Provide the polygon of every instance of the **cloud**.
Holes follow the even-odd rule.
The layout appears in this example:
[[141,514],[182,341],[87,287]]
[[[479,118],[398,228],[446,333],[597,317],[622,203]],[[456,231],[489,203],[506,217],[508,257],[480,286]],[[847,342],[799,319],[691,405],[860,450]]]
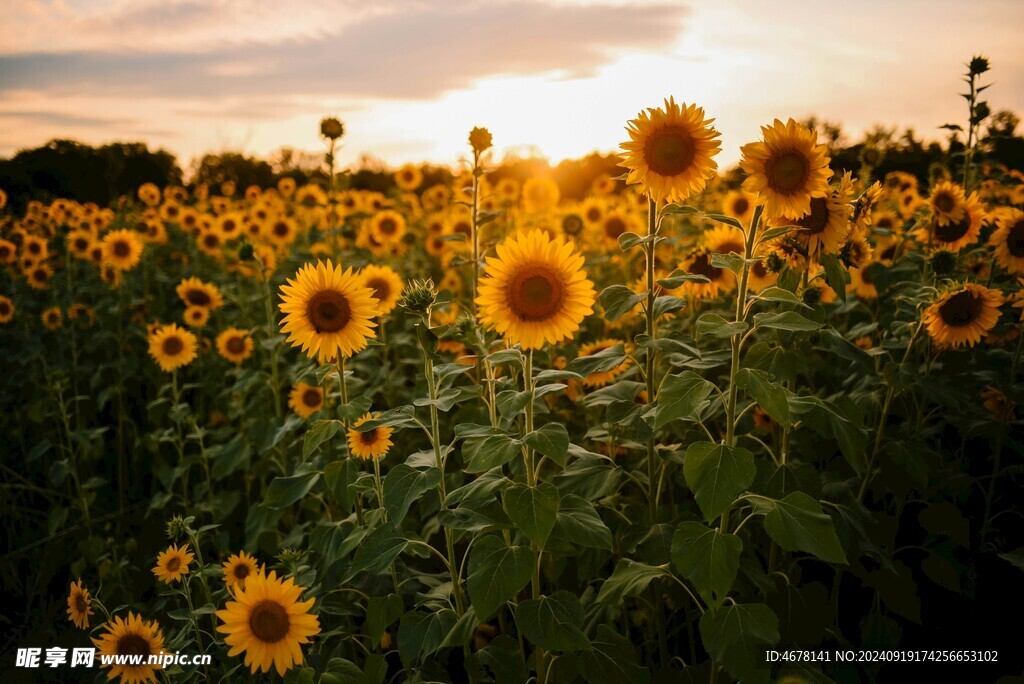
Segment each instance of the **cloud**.
[[[368,98],[429,99],[489,76],[551,74],[569,78],[587,76],[625,51],[654,51],[668,49],[679,37],[688,9],[680,3],[636,6],[548,4],[540,0],[484,2],[463,1],[447,3],[399,2],[402,11],[366,14],[358,21],[341,28],[273,41],[238,40],[229,22],[221,24],[220,39],[206,42],[204,50],[95,50],[21,52],[0,56],[0,92],[27,90],[76,95],[211,98],[292,95]],[[199,2],[169,4],[162,15],[137,12],[122,17],[126,26],[150,21],[165,22],[170,26],[206,24]]]
[[11,119],[24,122],[70,128],[105,128],[111,126],[119,126],[132,123],[130,119],[107,118],[93,117],[49,111],[0,111],[0,119]]

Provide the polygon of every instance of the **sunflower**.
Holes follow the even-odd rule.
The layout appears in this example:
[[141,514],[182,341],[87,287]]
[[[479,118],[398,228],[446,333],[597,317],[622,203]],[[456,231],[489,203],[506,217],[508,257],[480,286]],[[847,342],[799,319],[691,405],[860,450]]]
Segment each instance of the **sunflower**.
[[229,657],[245,652],[244,661],[253,674],[259,669],[265,673],[273,666],[282,677],[291,666],[304,662],[300,645],[309,642],[309,638],[321,632],[317,616],[308,613],[315,600],[299,601],[299,597],[306,588],[295,584],[293,579],[279,579],[274,571],[269,574],[257,573],[247,577],[244,587],[236,587],[233,592],[234,600],[227,603],[224,609],[216,612],[223,624],[216,629],[225,635],[225,643],[230,646]]
[[5,324],[11,321],[15,313],[15,306],[12,300],[6,296],[0,295],[0,324]]
[[205,308],[212,311],[220,307],[223,303],[223,298],[217,286],[210,283],[206,283],[195,277],[189,277],[181,281],[176,288],[176,292],[183,303],[187,306],[193,306]]
[[214,228],[207,226],[201,224],[196,240],[197,245],[203,253],[216,259],[221,259],[223,255],[224,239],[218,231]]
[[122,684],[134,684],[157,681],[155,671],[162,668],[160,663],[149,664],[149,656],[159,655],[164,649],[164,638],[156,621],[145,622],[140,615],[129,612],[127,618],[116,617],[104,625],[105,632],[99,639],[93,637],[92,641],[102,656],[141,656],[141,664],[135,665],[112,664],[107,678],[120,677]]
[[343,271],[329,260],[325,263],[318,260],[317,265],[307,264],[297,272],[295,279],[290,279],[281,288],[282,301],[279,309],[286,315],[282,323],[282,331],[289,334],[288,341],[322,363],[333,361],[340,355],[349,357],[365,348],[368,338],[375,338],[373,319],[377,315],[378,302],[370,288],[365,286],[351,267]]
[[295,241],[298,233],[298,228],[296,222],[290,217],[281,215],[276,217],[269,221],[264,231],[268,240],[277,247],[282,248],[286,247]]
[[870,276],[870,270],[873,265],[880,262],[869,262],[860,268],[850,268],[849,273],[851,277],[851,282],[848,288],[853,290],[861,300],[871,300],[876,299],[878,295],[876,287]]
[[92,309],[84,304],[80,303],[72,303],[68,310],[68,318],[71,320],[82,320],[85,327],[91,327],[94,322],[94,313]]
[[348,446],[352,454],[365,460],[378,459],[386,455],[388,451],[393,444],[390,439],[394,429],[386,426],[381,426],[360,431],[358,428],[364,423],[376,417],[372,413],[367,413],[356,421],[347,433]]
[[244,551],[242,551],[237,554],[233,554],[223,563],[222,567],[225,584],[229,587],[237,587],[244,588],[246,579],[250,576],[258,574],[261,571],[255,558]]
[[26,235],[23,240],[22,249],[23,254],[30,257],[35,261],[40,261],[44,260],[48,257],[49,253],[48,243],[44,238],[33,235]]
[[960,219],[941,224],[934,220],[917,232],[918,238],[924,242],[930,241],[933,247],[956,253],[977,241],[985,218],[985,214],[977,193],[972,193],[964,202],[963,211]]
[[421,185],[423,180],[423,175],[419,168],[412,164],[406,164],[397,171],[394,176],[396,185],[402,190],[408,192],[413,191]]
[[496,247],[497,256],[488,258],[484,278],[480,281],[477,303],[481,322],[504,336],[510,344],[520,343],[525,349],[540,349],[545,342],[553,344],[572,337],[585,317],[592,312],[595,301],[594,286],[583,269],[584,258],[574,250],[573,245],[539,230],[516,234]]
[[799,218],[811,213],[811,198],[824,198],[828,193],[828,182],[832,175],[826,145],[817,143],[817,133],[789,119],[785,124],[776,118],[772,126],[761,126],[763,141],[750,143],[741,147],[741,167],[748,176],[743,183],[743,189],[756,194],[768,217],[787,216]]
[[703,275],[711,282],[686,282],[677,290],[680,294],[698,297],[714,298],[721,292],[729,292],[736,287],[736,277],[734,272],[725,268],[720,268],[712,264],[713,253],[727,255],[731,253],[743,255],[745,251],[742,234],[733,228],[726,226],[719,226],[704,232],[701,238],[701,246],[680,264],[680,268],[688,273]]
[[161,193],[159,188],[154,183],[148,182],[142,185],[138,188],[137,195],[142,202],[148,206],[153,207],[157,206],[161,200]]
[[169,372],[189,364],[196,357],[197,349],[197,341],[194,334],[172,323],[158,327],[148,335],[149,353],[164,371]]
[[1024,274],[1024,211],[1016,208],[1011,208],[999,220],[997,229],[993,232],[989,240],[989,245],[993,247],[996,260],[1008,273],[1017,275]]
[[619,210],[613,210],[605,214],[599,224],[599,234],[601,239],[605,245],[611,248],[618,248],[618,240],[621,235],[629,231],[634,227],[631,222],[628,214]]
[[664,102],[664,108],[649,108],[627,123],[627,131],[631,139],[620,146],[623,150],[621,166],[629,169],[627,184],[640,184],[641,191],[654,201],[681,202],[704,189],[707,183],[717,173],[717,164],[712,158],[720,152],[719,132],[711,125],[715,119],[706,119],[704,110],[696,105],[678,104],[671,97]]
[[524,207],[527,212],[539,213],[550,210],[557,206],[560,199],[560,188],[552,178],[541,176],[528,178],[522,188],[522,198]]
[[[591,388],[598,388],[609,384],[629,369],[632,363],[628,356],[624,361],[614,368],[608,371],[591,373],[583,379],[584,385]],[[623,344],[621,340],[610,338],[605,338],[581,346],[579,350],[579,357],[586,357]]]
[[187,543],[179,547],[173,544],[158,555],[156,565],[152,570],[153,574],[162,581],[168,584],[181,580],[183,576],[189,573],[189,565],[195,556],[190,551]]
[[759,292],[765,288],[776,284],[778,276],[778,274],[770,271],[767,266],[767,258],[763,256],[751,264],[748,273],[748,290],[752,292]]
[[49,281],[53,273],[53,269],[49,264],[43,263],[29,265],[24,272],[29,286],[36,290],[46,290],[49,286]]
[[378,301],[378,315],[384,316],[394,310],[401,296],[404,285],[400,275],[388,266],[379,266],[370,264],[363,268],[359,273],[363,286],[372,289],[373,295]]
[[401,242],[406,231],[406,222],[402,215],[392,210],[385,210],[377,213],[371,219],[370,227],[373,238],[382,245],[393,245]]
[[724,214],[734,217],[744,224],[748,224],[752,218],[757,198],[753,195],[742,190],[730,190],[723,201],[722,209]]
[[964,189],[957,184],[947,181],[941,181],[933,187],[928,202],[933,222],[937,225],[943,225],[960,222],[963,218],[966,201]]
[[204,307],[193,305],[189,305],[186,309],[183,315],[183,319],[186,325],[196,329],[204,327],[208,321],[210,316],[210,310]]
[[965,345],[972,347],[981,340],[982,336],[994,327],[999,317],[999,307],[1004,301],[1004,295],[998,290],[990,289],[975,283],[966,283],[943,294],[924,311],[923,320],[933,341],[940,347],[959,347]]
[[55,306],[44,310],[41,315],[41,319],[44,326],[49,330],[54,331],[62,327],[62,312],[60,308]]
[[228,328],[218,335],[215,342],[219,354],[229,362],[239,365],[251,356],[254,346],[253,340],[248,335],[248,331],[238,328]]
[[139,263],[143,250],[143,244],[136,233],[127,229],[120,229],[109,232],[102,238],[104,263],[122,271],[127,271],[133,268]]
[[280,194],[284,197],[289,197],[296,191],[296,180],[291,177],[283,177],[277,181],[277,188]]
[[995,418],[1002,422],[1009,422],[1013,420],[1016,408],[1016,403],[1008,399],[1004,392],[997,388],[988,385],[982,392],[981,396],[984,408]]
[[81,578],[75,582],[71,583],[69,595],[67,600],[68,610],[67,608],[68,619],[81,629],[88,629],[89,625],[89,616],[93,614],[91,607],[92,601],[89,590],[82,585]]
[[15,244],[5,239],[0,239],[0,264],[7,264],[11,263],[16,259],[17,249]]
[[322,388],[314,385],[310,385],[303,382],[299,382],[291,389],[289,397],[289,405],[296,414],[303,418],[308,418],[318,411],[324,405],[324,393]]
[[823,253],[834,254],[839,252],[850,232],[851,206],[833,192],[825,196],[811,198],[809,202],[810,211],[801,217],[779,216],[772,220],[772,224],[776,226],[796,225],[798,229],[792,232],[811,256]]

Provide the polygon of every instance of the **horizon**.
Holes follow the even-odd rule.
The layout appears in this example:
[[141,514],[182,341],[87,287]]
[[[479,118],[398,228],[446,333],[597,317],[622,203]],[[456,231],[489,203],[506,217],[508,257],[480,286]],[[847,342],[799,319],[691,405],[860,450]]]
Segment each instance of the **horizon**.
[[[722,134],[721,169],[735,165],[741,144],[758,138],[760,126],[774,119],[811,117],[839,124],[851,142],[876,125],[912,130],[927,142],[947,138],[940,125],[965,119],[966,105],[958,95],[963,62],[980,53],[991,59],[993,87],[985,93],[993,110],[1024,111],[1024,61],[1013,26],[1024,24],[1024,3],[996,0],[979,7],[948,0],[887,5],[888,21],[879,25],[866,5],[851,13],[827,6],[808,13],[801,3],[760,4],[749,0],[706,3],[567,0],[420,2],[393,0],[367,8],[349,1],[303,5],[306,11],[284,10],[273,3],[125,0],[100,9],[82,0],[31,0],[21,7],[1,9],[0,48],[0,156],[65,137],[93,145],[133,140],[173,153],[187,172],[204,153],[240,152],[265,159],[281,148],[322,154],[317,125],[322,117],[335,115],[347,124],[338,166],[351,167],[364,154],[393,168],[407,162],[455,166],[468,151],[466,137],[473,126],[485,126],[494,134],[496,160],[509,150],[528,151],[554,165],[563,160],[617,152],[628,119],[670,96],[702,106]],[[828,41],[804,40],[822,29],[835,35]]]

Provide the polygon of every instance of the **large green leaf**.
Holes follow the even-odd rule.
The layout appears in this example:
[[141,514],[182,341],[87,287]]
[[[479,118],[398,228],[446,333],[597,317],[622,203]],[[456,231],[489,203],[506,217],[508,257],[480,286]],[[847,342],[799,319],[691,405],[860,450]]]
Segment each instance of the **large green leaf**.
[[390,519],[397,523],[401,523],[408,511],[412,503],[425,493],[437,486],[440,479],[440,470],[434,466],[423,470],[418,470],[402,463],[391,468],[383,481],[384,497],[384,505]]
[[335,460],[328,464],[324,471],[324,477],[329,492],[347,514],[352,510],[356,494],[352,490],[352,485],[357,481],[360,471],[358,464],[350,458]]
[[822,324],[811,320],[793,311],[785,311],[787,312],[769,313],[759,313],[754,316],[755,327],[762,328],[777,329],[794,332],[807,331],[813,331],[821,328]]
[[596,601],[619,606],[625,598],[640,595],[653,580],[670,574],[666,567],[649,565],[623,558],[619,560],[611,576],[603,582]]
[[306,460],[325,442],[332,438],[337,432],[341,426],[341,422],[336,420],[319,420],[305,433],[303,444],[302,460]]
[[554,526],[559,508],[559,492],[551,483],[542,483],[535,487],[519,484],[514,485],[506,489],[503,498],[504,509],[512,522],[532,541],[543,548]]
[[818,502],[805,493],[797,491],[780,500],[775,500],[765,518],[764,525],[770,537],[783,548],[792,551],[805,551],[831,563],[846,563],[847,559],[835,531],[832,519],[823,512]]
[[403,663],[410,664],[418,661],[421,656],[428,656],[436,651],[457,623],[457,617],[454,611],[446,608],[439,611],[428,611],[417,610],[406,613],[401,620],[398,632],[398,647]]
[[732,587],[738,571],[741,552],[743,547],[742,540],[736,535],[723,533],[697,522],[688,521],[680,524],[673,535],[671,551],[673,565],[687,579],[691,582],[708,605],[720,604]]
[[697,410],[714,389],[714,385],[699,375],[691,371],[685,371],[675,375],[669,375],[664,379],[658,392],[655,428],[660,428],[672,421],[679,419],[692,419]]
[[612,323],[646,299],[647,293],[635,293],[628,287],[624,285],[611,285],[600,292],[600,300],[601,306],[605,313],[605,318]]
[[399,529],[392,521],[371,532],[357,549],[351,566],[346,574],[346,579],[350,580],[361,573],[378,574],[386,571],[407,546],[408,542]]
[[518,604],[515,611],[516,625],[531,643],[553,651],[577,651],[591,648],[590,641],[580,628],[584,621],[584,612],[578,598],[570,592],[562,590],[551,595],[524,601]]
[[557,538],[571,543],[575,545],[612,551],[613,547],[611,532],[600,517],[596,510],[589,502],[574,494],[568,494],[561,497],[555,524],[552,535]]
[[792,424],[786,390],[782,386],[772,382],[770,376],[763,371],[747,368],[743,368],[736,374],[736,381],[738,386],[746,390],[761,408],[779,424],[786,426]]
[[313,471],[288,477],[279,477],[272,480],[268,488],[262,504],[265,508],[280,509],[286,508],[297,502],[307,494],[320,478],[320,472]]
[[549,458],[561,467],[565,467],[569,442],[569,436],[566,427],[559,423],[548,423],[542,427],[527,434],[523,437],[523,441],[531,448]]
[[501,538],[493,535],[487,535],[477,540],[472,547],[469,560],[469,573],[467,579],[467,586],[471,602],[480,621],[489,620],[500,606],[522,589],[532,578],[535,560],[535,555],[527,546],[507,546]]
[[470,473],[479,473],[484,472],[508,462],[520,452],[521,442],[504,433],[497,433],[479,437],[475,437],[465,440],[463,447],[463,455],[467,462],[466,471]]
[[650,680],[650,672],[637,664],[635,649],[630,640],[619,634],[606,624],[600,624],[597,629],[597,636],[591,641],[593,649],[579,655],[579,668],[586,682],[596,684],[648,684]]
[[768,606],[763,604],[731,604],[706,611],[700,620],[699,627],[704,647],[716,662],[720,663],[732,676],[747,684],[768,683],[771,679],[771,669],[760,664],[764,647],[779,641],[778,618]]
[[375,596],[370,597],[367,603],[366,613],[367,617],[367,635],[372,643],[377,644],[388,627],[401,617],[404,611],[404,606],[402,598],[396,594],[389,594],[381,597]]
[[707,521],[717,518],[734,500],[737,496],[753,482],[756,472],[753,454],[746,449],[708,442],[697,442],[690,445],[685,454],[684,473],[687,484],[693,492],[696,500]]

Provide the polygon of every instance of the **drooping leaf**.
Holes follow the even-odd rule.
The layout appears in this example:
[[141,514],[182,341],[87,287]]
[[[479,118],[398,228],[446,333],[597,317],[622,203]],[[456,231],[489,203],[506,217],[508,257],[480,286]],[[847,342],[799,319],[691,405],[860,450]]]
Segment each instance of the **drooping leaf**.
[[619,560],[612,574],[603,582],[596,601],[616,606],[620,605],[625,598],[640,595],[654,579],[667,576],[669,572],[665,567],[650,565],[623,558]]

